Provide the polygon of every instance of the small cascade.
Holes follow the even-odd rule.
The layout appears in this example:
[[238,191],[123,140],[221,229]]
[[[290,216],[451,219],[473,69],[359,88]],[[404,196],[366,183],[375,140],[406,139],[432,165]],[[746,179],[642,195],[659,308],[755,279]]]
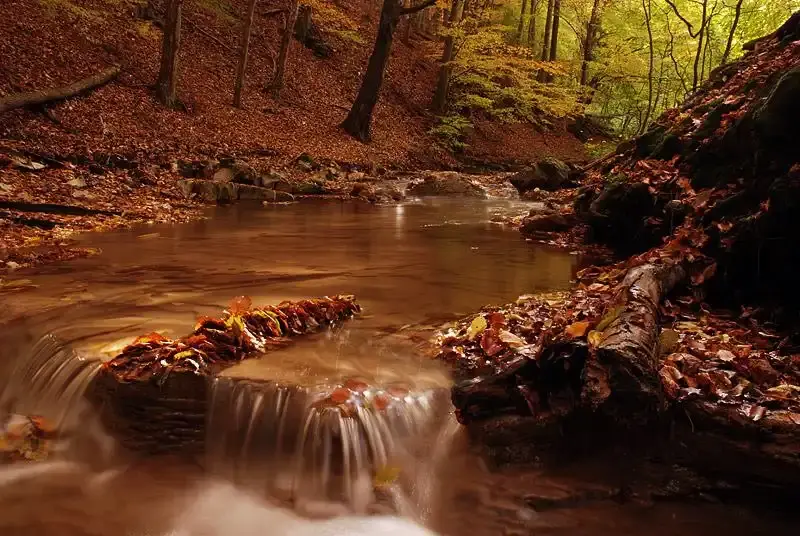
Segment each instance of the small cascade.
[[26,356],[21,357],[0,388],[0,412],[27,415],[36,415],[44,417],[57,428],[74,424],[83,406],[83,397],[92,380],[100,369],[102,361],[83,357],[51,335],[43,336]]
[[219,376],[213,383],[209,415],[207,450],[209,469],[251,489],[267,490],[275,496],[291,500],[321,500],[347,503],[357,510],[366,508],[364,496],[372,494],[371,484],[364,489],[364,482],[391,480],[413,454],[412,444],[416,438],[435,435],[449,411],[448,393],[440,389],[415,390],[397,385],[371,386],[359,379],[349,379],[336,386],[318,387],[285,386],[277,383]]

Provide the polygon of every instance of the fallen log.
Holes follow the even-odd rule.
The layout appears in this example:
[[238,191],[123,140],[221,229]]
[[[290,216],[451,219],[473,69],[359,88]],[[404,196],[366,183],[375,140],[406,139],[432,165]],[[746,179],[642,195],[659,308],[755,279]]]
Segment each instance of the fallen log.
[[115,211],[98,209],[93,209],[77,206],[46,203],[34,203],[14,201],[0,201],[0,209],[7,209],[22,212],[63,215],[76,216],[103,215],[114,216],[123,214],[119,211]]
[[600,341],[584,372],[583,400],[591,405],[594,409],[609,402],[629,418],[635,413],[647,420],[665,407],[658,373],[659,307],[665,296],[686,278],[686,271],[679,265],[657,265],[647,264],[631,269],[626,275],[615,298],[610,305],[605,319],[608,324],[599,334]]
[[[606,306],[606,312],[601,319],[585,321],[584,332],[588,332],[588,337],[557,337],[548,341],[540,341],[537,350],[530,351],[530,345],[523,348],[525,352],[509,359],[502,371],[479,375],[461,382],[453,389],[453,402],[463,422],[492,418],[500,414],[530,416],[545,420],[568,418],[574,412],[602,413],[611,418],[622,417],[626,422],[650,420],[664,409],[658,372],[659,305],[665,296],[685,278],[686,272],[679,265],[669,266],[642,265],[629,271]],[[560,315],[559,311],[551,311],[546,314],[553,317]],[[592,323],[595,329],[588,331]]]
[[0,98],[0,113],[2,113],[27,106],[38,105],[70,98],[108,83],[119,75],[121,66],[112,66],[101,72],[68,85],[56,88],[13,94]]

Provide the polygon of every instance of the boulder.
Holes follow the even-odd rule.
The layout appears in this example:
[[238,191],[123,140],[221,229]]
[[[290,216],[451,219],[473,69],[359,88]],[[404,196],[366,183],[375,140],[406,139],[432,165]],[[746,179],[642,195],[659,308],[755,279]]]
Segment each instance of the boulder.
[[[658,212],[656,195],[651,193],[647,184],[622,180],[607,184],[597,197],[592,200],[586,211],[576,203],[576,210],[591,227],[596,239],[622,250],[637,251],[652,246],[656,237],[652,236],[647,226],[642,223]],[[583,204],[588,200],[582,199]]]
[[559,232],[569,231],[576,223],[574,216],[554,212],[552,213],[538,213],[527,217],[522,221],[521,232],[528,234]]
[[537,163],[533,167],[515,174],[509,179],[512,185],[521,193],[523,193],[538,188],[542,190],[553,191],[564,187],[568,184],[570,176],[570,168],[563,162],[554,158],[549,158]]
[[310,180],[312,181],[302,182],[293,186],[292,192],[297,195],[324,195],[326,192],[325,187],[323,182],[319,180]]
[[487,198],[487,193],[483,188],[460,174],[456,172],[437,172],[428,174],[422,181],[417,181],[409,185],[406,191],[406,195],[419,197],[436,196],[470,197],[479,198]]
[[217,182],[232,182],[240,184],[246,184],[255,186],[259,186],[261,182],[259,173],[249,165],[242,162],[234,162],[233,164],[219,168],[213,175],[212,179]]

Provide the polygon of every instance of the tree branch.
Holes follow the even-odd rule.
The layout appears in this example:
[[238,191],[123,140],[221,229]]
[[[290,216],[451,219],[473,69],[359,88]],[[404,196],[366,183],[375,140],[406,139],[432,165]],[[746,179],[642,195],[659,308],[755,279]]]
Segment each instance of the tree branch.
[[399,12],[399,16],[403,16],[410,15],[427,8],[432,6],[436,4],[437,0],[427,0],[421,4],[410,7],[402,8]]
[[689,33],[692,38],[696,38],[703,29],[702,27],[698,32],[694,32],[692,23],[683,16],[679,11],[675,3],[671,0],[666,0],[666,3],[671,7],[673,11],[676,15],[687,27]]

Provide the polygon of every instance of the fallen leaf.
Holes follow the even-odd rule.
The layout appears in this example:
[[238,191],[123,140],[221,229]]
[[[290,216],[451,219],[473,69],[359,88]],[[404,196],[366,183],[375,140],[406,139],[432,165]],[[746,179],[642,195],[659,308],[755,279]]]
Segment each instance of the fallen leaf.
[[590,331],[587,337],[588,344],[592,347],[597,347],[601,344],[604,339],[603,333],[597,330],[592,330],[594,331]]
[[590,322],[586,321],[582,321],[580,322],[576,322],[572,324],[565,329],[565,334],[573,338],[578,338],[583,337],[586,333],[590,326]]
[[724,362],[729,363],[735,360],[735,354],[728,350],[724,349],[720,349],[717,353],[717,358]]
[[488,327],[486,319],[481,315],[479,315],[472,321],[467,331],[467,336],[468,340],[472,341],[473,340]]
[[607,312],[605,316],[601,320],[598,324],[596,328],[597,331],[603,331],[613,322],[617,319],[624,310],[624,306],[616,306]]
[[677,331],[670,329],[663,329],[659,336],[659,355],[666,355],[673,351],[677,346],[680,340],[680,336]]
[[521,338],[507,330],[501,330],[499,333],[499,339],[504,343],[512,347],[521,347],[527,345],[527,342]]

